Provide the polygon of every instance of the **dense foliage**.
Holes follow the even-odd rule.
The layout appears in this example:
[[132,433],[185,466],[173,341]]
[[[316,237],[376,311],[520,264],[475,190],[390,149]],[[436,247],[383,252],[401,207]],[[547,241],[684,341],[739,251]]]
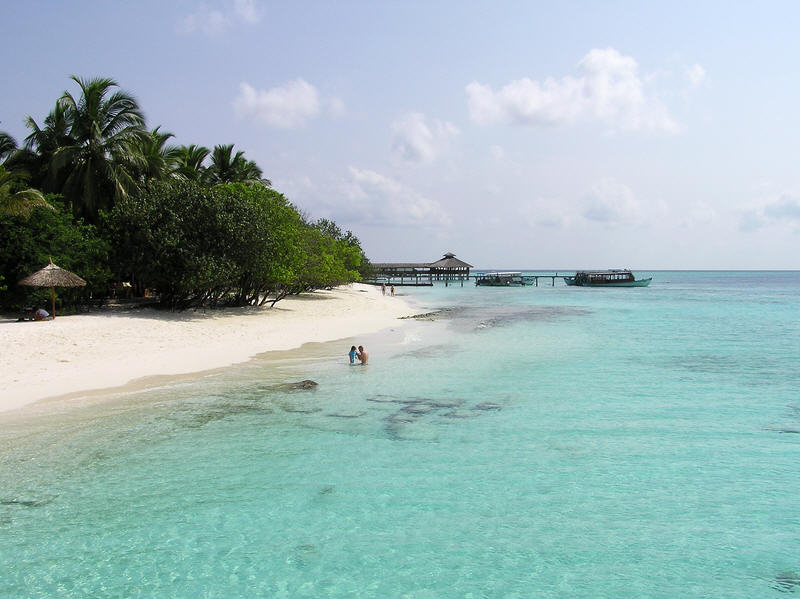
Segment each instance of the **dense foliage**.
[[115,262],[146,286],[158,289],[164,302],[174,307],[226,304],[260,304],[266,301],[268,293],[279,294],[295,288],[303,261],[302,237],[305,226],[298,213],[283,196],[271,189],[232,184],[209,187],[189,182],[179,183],[157,183],[133,197],[119,201],[108,218],[110,236],[117,250]]
[[18,216],[0,216],[0,272],[5,279],[6,291],[1,295],[4,308],[18,309],[24,305],[49,305],[50,289],[45,289],[17,286],[15,282],[48,264],[51,258],[61,267],[76,273],[87,281],[87,287],[58,290],[60,301],[73,305],[86,304],[90,297],[104,295],[112,275],[109,265],[109,244],[99,236],[94,226],[75,221],[69,211],[54,195],[47,198],[54,209],[36,208],[29,217]]
[[168,145],[173,134],[146,128],[144,114],[134,98],[110,78],[85,79],[72,77],[78,93],[64,92],[41,124],[28,115],[25,121],[30,133],[21,146],[7,133],[0,132],[0,308],[11,309],[40,300],[36,290],[18,287],[15,282],[47,264],[50,259],[88,281],[87,288],[59,291],[60,300],[73,308],[90,299],[105,298],[119,281],[130,283],[134,294],[154,289],[163,304],[175,308],[196,306],[272,304],[286,295],[358,280],[370,268],[357,238],[330,221],[309,222],[286,198],[272,188],[259,166],[227,143],[213,147]]

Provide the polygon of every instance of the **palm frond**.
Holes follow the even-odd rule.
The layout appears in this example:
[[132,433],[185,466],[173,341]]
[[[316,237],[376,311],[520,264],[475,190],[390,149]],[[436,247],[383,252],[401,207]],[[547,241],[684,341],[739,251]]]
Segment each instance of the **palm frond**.
[[28,174],[20,171],[8,171],[0,165],[0,215],[29,217],[32,212],[38,208],[55,209],[45,199],[42,193],[38,190],[30,188],[19,189],[27,182]]

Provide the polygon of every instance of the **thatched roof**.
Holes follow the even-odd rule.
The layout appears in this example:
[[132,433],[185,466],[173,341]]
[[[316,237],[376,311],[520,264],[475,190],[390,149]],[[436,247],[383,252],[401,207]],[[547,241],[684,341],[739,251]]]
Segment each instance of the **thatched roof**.
[[469,264],[456,258],[454,254],[448,251],[443,258],[429,265],[432,268],[440,268],[444,269],[453,268],[472,268],[472,265]]
[[38,271],[19,281],[18,285],[49,287],[59,286],[60,287],[71,287],[86,286],[86,281],[73,273],[57,266],[51,261],[49,265]]

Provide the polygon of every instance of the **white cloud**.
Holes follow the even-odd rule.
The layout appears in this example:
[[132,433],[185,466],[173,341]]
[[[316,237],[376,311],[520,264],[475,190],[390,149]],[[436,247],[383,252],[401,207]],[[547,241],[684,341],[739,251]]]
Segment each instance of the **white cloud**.
[[418,113],[410,113],[395,121],[391,127],[393,134],[393,150],[404,160],[415,163],[429,164],[435,161],[449,146],[452,139],[459,134],[459,130],[451,123],[434,120],[429,127],[425,115]]
[[180,28],[183,33],[192,33],[199,32],[211,37],[218,36],[227,29],[230,23],[229,17],[217,10],[211,10],[201,6],[199,11],[186,16],[183,20]]
[[293,202],[301,201],[305,203],[317,187],[310,177],[306,175],[301,175],[296,177],[277,177],[271,178],[274,189],[278,190]]
[[378,225],[401,226],[414,226],[433,227],[450,225],[451,221],[449,216],[438,202],[427,198],[394,179],[371,170],[350,167],[348,180],[345,186],[346,206],[337,206],[337,212],[344,212],[348,220]]
[[640,222],[643,216],[643,211],[632,190],[627,186],[611,178],[607,177],[602,179],[592,187],[586,198],[586,205],[582,215],[588,220],[608,224],[636,224]]
[[239,18],[248,23],[253,24],[260,22],[262,16],[262,12],[259,8],[255,0],[235,0],[234,5],[234,12]]
[[483,125],[498,123],[525,125],[559,125],[594,119],[625,130],[641,130],[674,133],[680,128],[659,100],[645,93],[644,84],[638,73],[638,65],[632,57],[622,55],[613,48],[590,50],[578,64],[579,77],[566,76],[559,79],[549,77],[542,82],[525,78],[511,82],[495,92],[490,86],[475,82],[469,83],[466,87],[471,120]]
[[717,211],[705,202],[698,202],[688,208],[679,223],[680,227],[689,228],[700,226],[707,226],[713,223],[718,217]]
[[555,228],[561,228],[568,224],[568,219],[565,213],[563,206],[558,206],[555,200],[540,197],[534,200],[530,199],[523,201],[518,208],[521,217],[530,227]]
[[238,22],[244,22],[251,25],[260,22],[263,13],[255,0],[235,0],[226,3],[225,7],[221,9],[212,9],[202,3],[197,11],[186,16],[180,24],[180,30],[184,33],[194,33],[198,32],[211,37],[219,36]]
[[755,232],[765,226],[766,221],[758,210],[748,210],[743,212],[740,218],[739,231],[747,233]]
[[739,230],[746,232],[751,232],[770,225],[788,225],[792,227],[800,226],[800,199],[784,194],[777,198],[764,201],[743,211],[740,219]]
[[502,161],[505,157],[506,154],[504,149],[498,145],[492,145],[489,149],[492,156],[496,161]]
[[700,85],[705,81],[706,77],[706,72],[704,68],[699,64],[695,64],[686,70],[686,77],[689,81],[692,86],[696,87]]
[[763,211],[765,216],[771,219],[783,221],[795,221],[800,222],[800,201],[796,198],[785,195],[776,201],[770,203],[765,206]]
[[265,125],[280,128],[293,128],[303,125],[310,119],[317,117],[320,113],[321,102],[316,88],[304,80],[300,78],[283,85],[266,90],[257,90],[245,82],[241,83],[239,93],[233,102],[235,114],[240,118],[253,119]]

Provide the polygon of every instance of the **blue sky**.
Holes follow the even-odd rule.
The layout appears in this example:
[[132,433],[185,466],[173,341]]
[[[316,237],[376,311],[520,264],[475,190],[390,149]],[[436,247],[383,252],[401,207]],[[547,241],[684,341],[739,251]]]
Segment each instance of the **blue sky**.
[[234,144],[259,164],[277,189],[312,217],[330,217],[359,236],[373,261],[429,261],[449,250],[480,268],[800,268],[800,79],[798,75],[800,6],[795,3],[657,2],[260,2],[256,0],[99,2],[4,2],[2,19],[6,52],[1,68],[0,128],[24,140],[26,114],[41,122],[63,90],[75,90],[67,76],[109,76],[138,98],[150,125],[174,133],[176,144]]

